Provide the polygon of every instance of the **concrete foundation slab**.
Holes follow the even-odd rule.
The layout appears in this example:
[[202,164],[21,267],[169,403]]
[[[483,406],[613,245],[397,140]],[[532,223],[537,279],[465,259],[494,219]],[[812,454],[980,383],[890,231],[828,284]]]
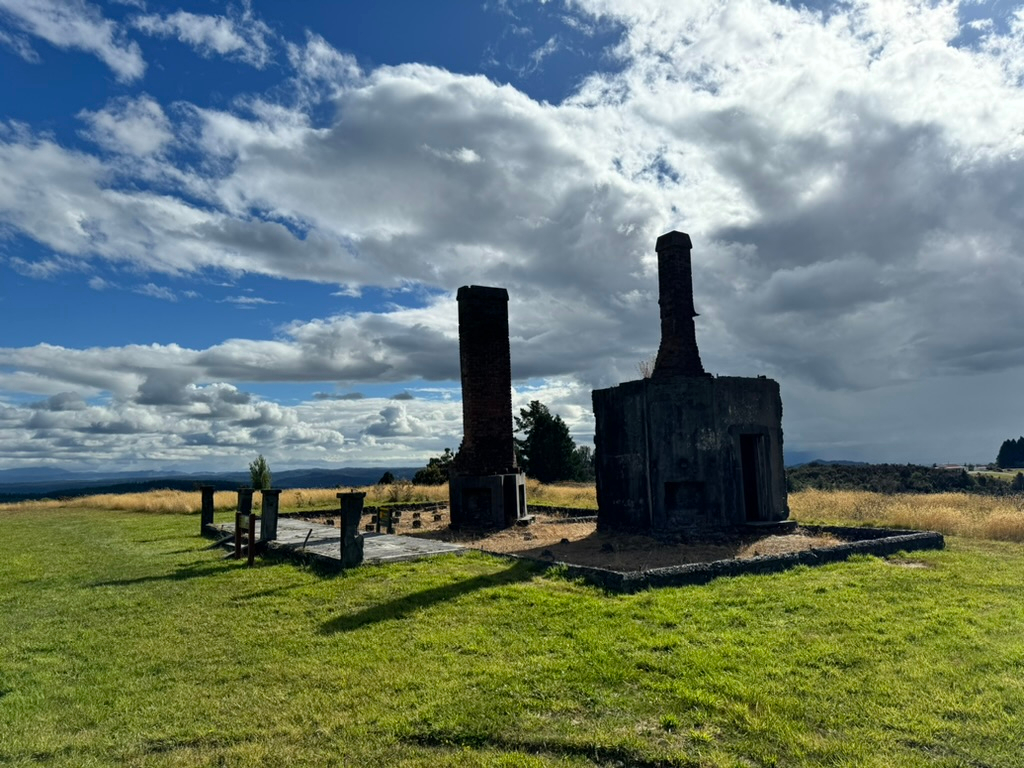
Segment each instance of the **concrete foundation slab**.
[[[277,539],[266,543],[268,551],[277,555],[299,559],[314,558],[334,567],[341,567],[341,542],[342,530],[332,526],[280,517],[278,524]],[[377,564],[413,560],[436,555],[463,552],[463,547],[435,540],[397,535],[372,533],[363,533],[363,564]],[[209,525],[206,530],[217,536],[225,535],[234,531],[233,523]]]

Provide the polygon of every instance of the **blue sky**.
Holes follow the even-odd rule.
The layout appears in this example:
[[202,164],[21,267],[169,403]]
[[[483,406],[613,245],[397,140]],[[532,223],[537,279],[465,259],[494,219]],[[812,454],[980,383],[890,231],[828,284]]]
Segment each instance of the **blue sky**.
[[770,375],[782,383],[787,454],[832,458],[932,462],[989,460],[1003,440],[1024,431],[1024,214],[1023,210],[1024,10],[1006,1],[875,0],[825,4],[735,0],[701,4],[651,0],[505,0],[482,3],[200,2],[0,0],[0,304],[7,320],[0,338],[0,466],[236,468],[260,451],[276,466],[418,464],[462,438],[454,291],[467,283],[509,288],[515,405],[540,398],[565,418],[580,443],[593,438],[590,390],[634,378],[659,343],[653,240],[673,228],[692,235],[699,343],[707,369],[727,375]]

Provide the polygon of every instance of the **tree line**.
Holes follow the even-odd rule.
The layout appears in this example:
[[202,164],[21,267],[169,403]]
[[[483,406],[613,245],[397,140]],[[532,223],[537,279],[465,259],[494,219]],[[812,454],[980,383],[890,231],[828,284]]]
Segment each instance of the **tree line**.
[[996,464],[1001,468],[1017,468],[1024,467],[1024,436],[1020,436],[1017,440],[1012,439],[1008,439],[1003,442],[997,455]]
[[983,474],[970,474],[964,469],[952,470],[908,464],[842,465],[812,463],[787,470],[787,489],[792,492],[809,489],[826,490],[859,490],[883,493],[929,493],[962,492],[999,496],[1024,492],[1024,473],[1019,473],[1010,482]]

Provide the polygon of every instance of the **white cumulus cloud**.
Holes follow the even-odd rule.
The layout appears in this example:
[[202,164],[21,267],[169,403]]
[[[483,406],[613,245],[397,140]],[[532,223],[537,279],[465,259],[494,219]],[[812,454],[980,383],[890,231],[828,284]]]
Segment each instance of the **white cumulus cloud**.
[[[26,33],[42,39],[60,49],[76,49],[95,55],[107,65],[120,81],[133,81],[143,76],[146,66],[138,44],[126,39],[122,29],[114,22],[104,17],[98,7],[83,0],[0,0],[0,21],[15,25]],[[25,58],[33,58],[25,43],[18,38],[4,35]]]

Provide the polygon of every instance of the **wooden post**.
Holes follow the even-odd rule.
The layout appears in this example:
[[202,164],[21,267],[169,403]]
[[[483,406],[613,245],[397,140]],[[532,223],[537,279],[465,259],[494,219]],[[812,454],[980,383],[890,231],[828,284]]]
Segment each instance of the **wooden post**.
[[248,540],[248,566],[251,567],[254,565],[254,559],[258,543],[256,539],[256,522],[260,519],[258,515],[250,514],[249,517]]
[[[235,542],[234,559],[241,559],[242,537],[243,527],[247,527],[251,524],[252,512],[252,505],[253,489],[249,488],[239,488],[235,522]],[[250,551],[252,547],[250,543]]]
[[363,537],[359,530],[359,523],[361,518],[364,500],[366,494],[362,492],[337,493],[340,504],[341,530],[341,563],[343,568],[355,567],[362,563],[364,555],[364,542]]
[[265,489],[261,491],[262,499],[262,506],[260,540],[262,542],[267,542],[276,540],[277,536],[280,489]]
[[207,526],[212,525],[214,521],[214,486],[210,485],[200,485],[201,497],[201,534],[205,533]]

